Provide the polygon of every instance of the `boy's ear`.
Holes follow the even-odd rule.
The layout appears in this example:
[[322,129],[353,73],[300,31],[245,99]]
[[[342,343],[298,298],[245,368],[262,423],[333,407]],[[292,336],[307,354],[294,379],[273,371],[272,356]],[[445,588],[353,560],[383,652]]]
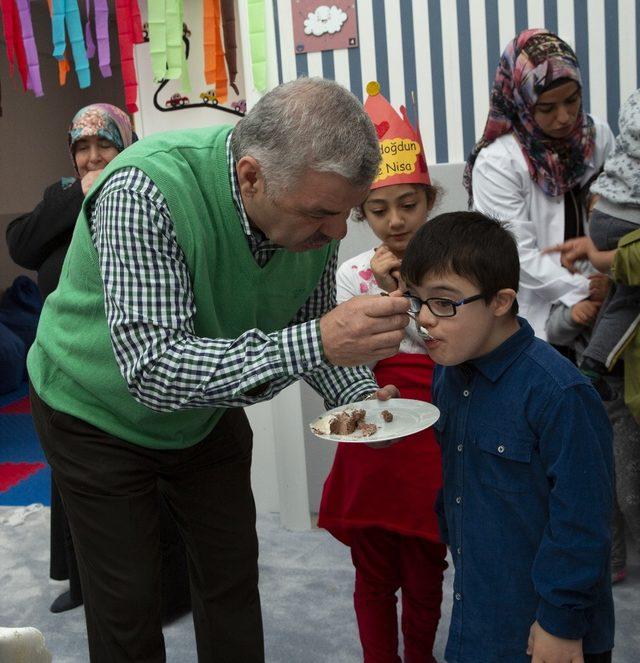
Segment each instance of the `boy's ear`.
[[511,311],[512,304],[516,298],[517,294],[512,288],[506,288],[498,291],[491,302],[494,309],[494,314],[497,318],[503,316]]

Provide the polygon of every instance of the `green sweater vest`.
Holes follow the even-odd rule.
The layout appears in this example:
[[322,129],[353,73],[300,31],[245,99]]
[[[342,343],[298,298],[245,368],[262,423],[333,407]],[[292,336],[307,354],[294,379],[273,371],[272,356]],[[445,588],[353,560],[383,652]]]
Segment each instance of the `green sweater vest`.
[[[299,254],[279,249],[262,269],[252,256],[232,198],[226,150],[230,126],[162,133],[134,144],[110,163],[90,195],[94,197],[110,174],[129,165],[142,169],[155,183],[166,198],[178,243],[184,254],[191,279],[196,309],[194,322],[196,335],[205,338],[235,338],[253,327],[269,333],[286,327],[316,286],[336,244]],[[132,397],[117,365],[112,348],[105,311],[102,279],[86,216],[88,197],[77,222],[57,290],[46,299],[36,338],[28,357],[28,371],[36,392],[53,409],[73,415],[114,436],[142,446],[171,449],[188,447],[198,442],[212,430],[224,410],[216,407],[157,412],[143,405]]]

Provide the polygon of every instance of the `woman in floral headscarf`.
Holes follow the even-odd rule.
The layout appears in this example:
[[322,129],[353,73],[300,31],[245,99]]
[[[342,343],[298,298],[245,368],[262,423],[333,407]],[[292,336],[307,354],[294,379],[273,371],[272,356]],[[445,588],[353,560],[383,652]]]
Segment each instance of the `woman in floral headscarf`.
[[19,266],[37,271],[39,288],[44,299],[56,288],[63,262],[85,194],[108,163],[133,142],[133,133],[129,118],[122,110],[109,104],[102,103],[89,105],[77,112],[68,130],[68,146],[77,177],[64,177],[45,189],[43,199],[32,212],[23,215],[12,221],[8,227],[6,236],[11,257]]
[[[32,212],[23,215],[12,221],[7,229],[6,237],[11,257],[20,266],[37,271],[39,288],[44,299],[57,287],[63,263],[85,195],[110,161],[136,140],[129,118],[121,109],[106,103],[88,105],[75,114],[68,131],[68,147],[77,177],[64,177],[45,189],[43,199]],[[83,603],[81,587],[73,544],[66,516],[55,481],[52,476],[51,513],[51,543],[50,576],[56,580],[69,579],[70,589],[56,598],[50,608],[52,612],[66,611]],[[180,614],[189,608],[190,599],[184,546],[168,510],[165,506],[161,511],[161,530],[163,557],[162,595],[165,618]]]
[[472,208],[508,222],[518,241],[521,265],[521,280],[518,298],[521,315],[531,323],[537,336],[547,339],[546,323],[553,303],[560,302],[566,306],[575,324],[586,324],[593,320],[597,312],[597,302],[591,300],[590,280],[581,274],[572,274],[561,265],[558,256],[542,254],[542,250],[570,238],[584,234],[588,185],[613,147],[613,135],[606,124],[587,114],[583,108],[581,75],[575,53],[563,40],[545,30],[531,29],[521,33],[510,42],[501,57],[492,89],[489,114],[483,135],[468,158],[464,179]]

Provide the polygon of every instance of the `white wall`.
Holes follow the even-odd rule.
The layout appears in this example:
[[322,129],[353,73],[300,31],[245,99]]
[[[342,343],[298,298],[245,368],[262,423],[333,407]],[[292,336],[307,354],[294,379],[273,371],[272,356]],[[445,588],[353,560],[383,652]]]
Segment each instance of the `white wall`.
[[291,26],[291,0],[271,0],[278,14],[278,47],[276,51],[282,82],[304,75],[334,78],[362,99],[367,82],[374,79],[380,82],[383,93],[395,107],[404,104],[412,116],[412,92],[416,93],[421,126],[428,162],[449,163],[463,161],[483,130],[487,116],[490,90],[500,55],[508,42],[523,29],[545,27],[563,38],[574,47],[581,66],[585,108],[610,124],[616,134],[618,107],[640,84],[640,41],[638,37],[638,2],[634,0],[357,0],[359,43],[357,48],[296,55]]

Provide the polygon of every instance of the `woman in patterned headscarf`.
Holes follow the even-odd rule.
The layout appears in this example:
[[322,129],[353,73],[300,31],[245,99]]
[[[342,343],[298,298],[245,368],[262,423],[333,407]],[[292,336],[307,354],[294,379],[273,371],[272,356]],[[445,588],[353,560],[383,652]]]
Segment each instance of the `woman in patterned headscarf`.
[[[37,271],[39,288],[44,300],[57,286],[63,263],[85,195],[109,162],[136,140],[128,115],[117,107],[103,102],[82,108],[74,117],[68,131],[68,146],[77,177],[64,177],[45,189],[43,199],[34,210],[13,220],[7,228],[7,241],[12,259],[20,266]],[[51,543],[50,576],[56,580],[69,579],[69,589],[54,600],[50,608],[52,612],[66,611],[83,603],[81,587],[73,544],[65,512],[53,476],[51,500]],[[189,608],[190,596],[183,543],[165,504],[161,508],[161,532],[163,556],[163,602],[165,618],[180,614]]]
[[81,180],[83,193],[86,194],[91,185],[110,161],[133,142],[133,134],[129,117],[120,109],[109,104],[100,103],[81,108],[73,119],[68,132],[68,142],[71,155],[76,171]]
[[7,241],[12,259],[20,266],[37,271],[39,288],[44,299],[56,288],[63,262],[80,209],[86,193],[107,164],[134,141],[130,118],[121,110],[113,105],[101,103],[88,106],[77,112],[70,125],[67,136],[70,153],[77,177],[64,177],[45,189],[43,199],[33,211],[23,215],[12,221],[7,230]]
[[558,256],[542,254],[542,249],[584,233],[586,217],[585,202],[589,182],[600,170],[614,143],[609,126],[584,112],[581,75],[575,53],[563,40],[545,30],[531,29],[523,32],[510,42],[501,57],[492,89],[489,114],[483,135],[470,154],[463,181],[469,193],[471,206],[484,213],[508,222],[518,241],[521,265],[521,280],[518,298],[521,315],[528,319],[539,337],[547,339],[546,325],[553,303],[560,302],[566,306],[571,320],[577,325],[590,323],[597,313],[597,302],[590,300],[589,280],[581,274],[572,274],[561,265]]

